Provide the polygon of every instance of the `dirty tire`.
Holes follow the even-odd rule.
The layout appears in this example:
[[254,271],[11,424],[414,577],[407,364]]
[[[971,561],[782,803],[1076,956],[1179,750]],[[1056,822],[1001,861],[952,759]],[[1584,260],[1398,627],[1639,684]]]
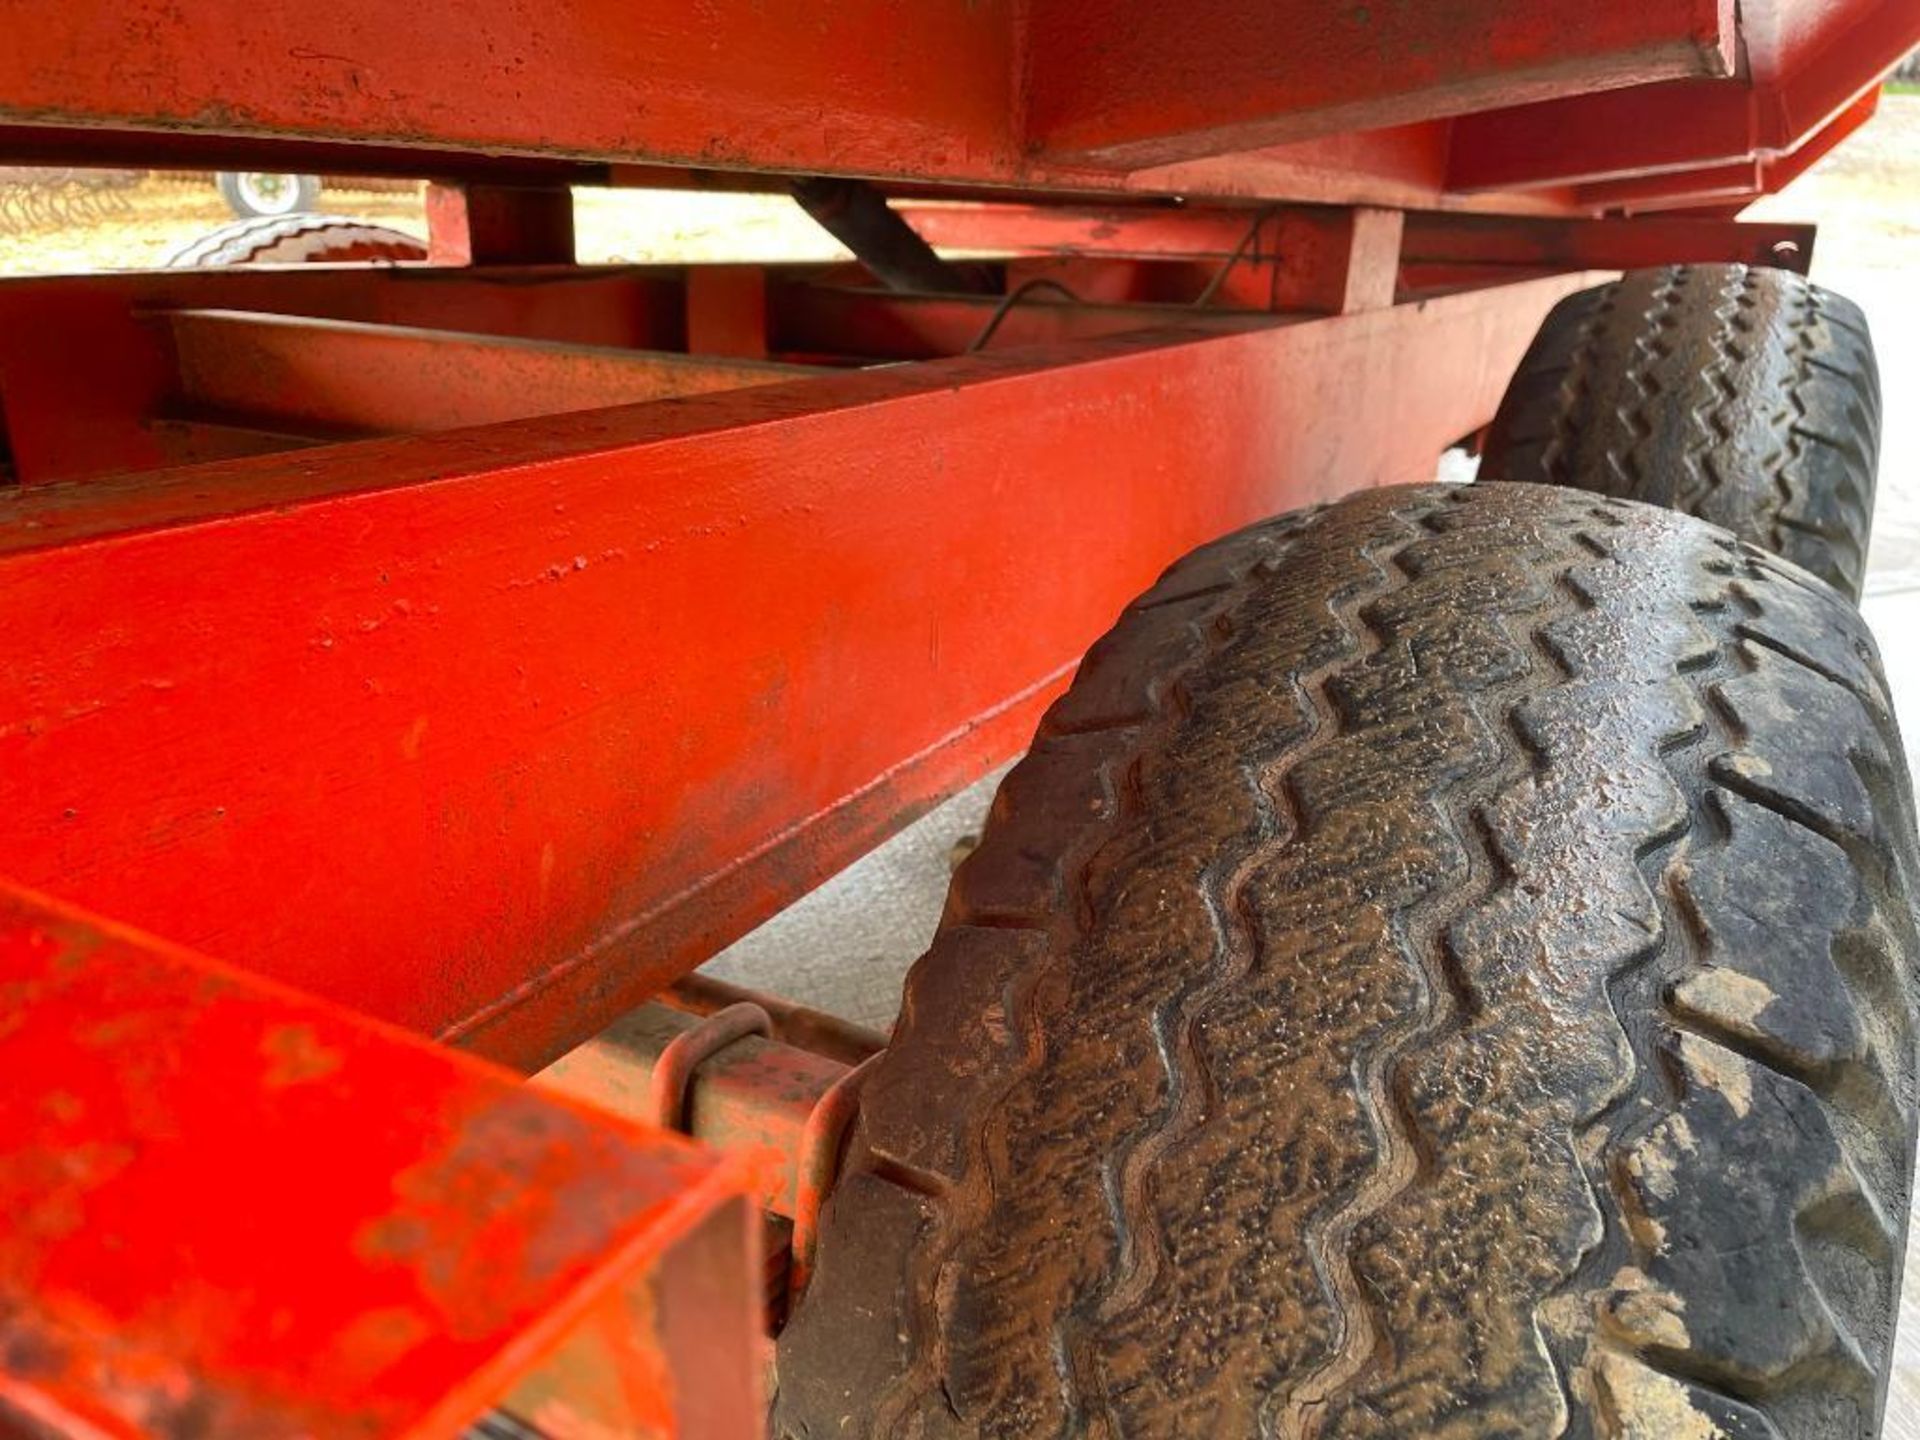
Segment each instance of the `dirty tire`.
[[261,264],[422,262],[428,258],[425,242],[389,227],[338,215],[296,214],[237,220],[202,237],[173,254],[166,263],[168,268],[209,268]]
[[1789,272],[1728,263],[1633,271],[1616,283],[1570,296],[1549,313],[1504,398],[1487,440],[1480,474],[1486,479],[1557,484],[1658,504],[1708,519],[1818,575],[1852,598],[1860,594],[1870,534],[1881,418],[1877,367],[1865,317],[1855,303]]
[[779,1345],[779,1436],[1446,1437],[1867,1437],[1874,1432],[1887,1372],[1914,1141],[1914,844],[1908,783],[1871,638],[1832,588],[1699,520],[1553,487],[1494,485],[1376,491],[1247,530],[1181,561],[1099,642],[998,794],[980,847],[957,872],[939,935],[911,974],[896,1036],[869,1076],[809,1290]]

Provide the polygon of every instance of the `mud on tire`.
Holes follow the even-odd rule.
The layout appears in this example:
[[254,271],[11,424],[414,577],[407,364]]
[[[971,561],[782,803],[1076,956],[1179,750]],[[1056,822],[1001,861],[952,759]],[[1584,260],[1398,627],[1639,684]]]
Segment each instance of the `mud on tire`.
[[980,848],[958,871],[939,936],[912,973],[895,1039],[871,1073],[808,1293],[780,1343],[775,1433],[785,1436],[1707,1436],[1859,1439],[1874,1432],[1887,1373],[1914,1139],[1914,842],[1907,777],[1872,643],[1856,613],[1832,589],[1700,520],[1544,486],[1486,485],[1378,491],[1243,531],[1180,562],[1098,644],[999,793]]
[[1856,599],[1861,590],[1870,535],[1882,411],[1877,367],[1865,316],[1853,302],[1787,271],[1739,265],[1684,265],[1631,272],[1617,283],[1571,296],[1551,311],[1511,383],[1487,438],[1480,473],[1486,479],[1565,485],[1653,503],[1701,516],[1800,565]]

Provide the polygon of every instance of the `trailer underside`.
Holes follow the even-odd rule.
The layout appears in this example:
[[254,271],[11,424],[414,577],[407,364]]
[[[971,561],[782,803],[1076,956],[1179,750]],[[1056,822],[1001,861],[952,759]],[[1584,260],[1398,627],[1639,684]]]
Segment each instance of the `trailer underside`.
[[[15,1079],[0,1110],[0,1213],[39,1216],[0,1238],[0,1409],[59,1433],[452,1435],[500,1402],[555,1434],[756,1434],[764,1259],[811,1222],[790,1159],[844,1069],[779,1056],[742,1081],[745,1138],[721,1156],[665,1132],[581,1046],[930,806],[1020,750],[1092,640],[1175,556],[1253,520],[1369,486],[1430,478],[1438,452],[1484,428],[1541,317],[1600,274],[1654,263],[1732,261],[1806,271],[1813,229],[1735,221],[1871,115],[1880,74],[1920,38],[1904,0],[1733,7],[1729,1],[1359,6],[857,0],[822,12],[481,2],[458,17],[370,1],[206,4],[0,8],[0,155],[19,163],[185,165],[429,176],[433,263],[56,277],[0,284],[0,1062]],[[570,184],[776,189],[818,175],[865,180],[947,265],[953,288],[890,286],[881,243],[847,266],[575,266]],[[587,1107],[519,1079],[567,1056]]]

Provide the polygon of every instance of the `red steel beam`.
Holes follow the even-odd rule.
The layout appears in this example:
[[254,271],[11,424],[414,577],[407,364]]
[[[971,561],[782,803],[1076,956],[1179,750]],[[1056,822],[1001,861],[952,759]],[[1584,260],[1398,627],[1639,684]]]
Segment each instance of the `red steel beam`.
[[1600,182],[1579,187],[1579,193],[1596,210],[1636,216],[1723,206],[1740,207],[1764,193],[1766,166],[1759,159],[1749,159],[1627,181]]
[[1014,164],[1015,8],[1011,0],[853,0],[787,11],[752,0],[717,0],[698,6],[582,2],[534,19],[520,0],[470,0],[451,24],[445,12],[375,0],[338,0],[320,7],[289,0],[190,0],[158,6],[74,5],[50,12],[35,0],[0,0],[0,121],[39,126],[165,130],[552,158],[906,174]]
[[1329,5],[1313,0],[1248,5],[1235,0],[1194,0],[1175,6],[1148,0],[1032,0],[1028,38],[1028,140],[1043,153],[1129,170],[1262,147],[1344,130],[1360,130],[1577,93],[1676,78],[1731,75],[1736,30],[1732,0],[1617,0],[1602,6],[1566,0],[1517,7],[1507,0],[1457,0],[1445,5]]
[[1745,83],[1680,81],[1481,113],[1456,120],[1446,183],[1450,191],[1469,192],[1631,179],[1746,160],[1763,144],[1762,98]]
[[770,295],[769,323],[772,349],[787,355],[847,354],[877,361],[921,360],[960,355],[983,343],[999,350],[1120,335],[1157,327],[1197,332],[1238,330],[1266,323],[1256,316],[1198,311],[1190,304],[1078,303],[1050,290],[1037,290],[1010,302],[1006,297],[906,295],[807,283],[778,284]]
[[[1392,303],[1403,219],[1401,211],[1355,207],[1289,206],[1230,211],[1112,210],[1051,210],[1045,207],[911,205],[902,207],[910,222],[932,243],[949,247],[1020,253],[1204,262],[1185,266],[1178,283],[1152,298],[1253,308],[1340,314]],[[1145,277],[1140,299],[1153,294],[1154,280]],[[1050,273],[1043,269],[1018,271],[1009,277]]]
[[1616,193],[1627,194],[1635,178],[1693,171],[1712,172],[1742,161],[1772,158],[1813,144],[1816,154],[1838,141],[1829,127],[1877,86],[1883,73],[1920,45],[1920,9],[1907,0],[1832,0],[1822,5],[1754,7],[1761,12],[1748,22],[1749,68],[1740,83],[1679,82],[1490,111],[1457,121],[1447,183],[1455,191],[1506,191],[1533,186],[1620,182]]
[[[819,359],[921,359],[961,353],[985,332],[999,303],[991,297],[925,297],[829,288],[806,280],[804,268],[783,279],[750,266],[569,271],[564,269],[176,272],[0,282],[0,393],[18,480],[31,484],[156,468],[397,428],[408,431],[628,400],[806,370],[606,352],[678,350],[691,340],[727,352],[768,348]],[[1021,302],[995,328],[995,347],[1121,333],[1151,323],[1230,328],[1233,318],[1194,315],[1183,306],[1155,313],[1132,308],[1052,304],[1044,293]],[[267,415],[182,405],[179,379],[183,362],[209,398],[224,388],[272,407]],[[454,358],[475,358],[483,375],[447,371],[444,391],[406,373],[409,360],[442,369]],[[744,288],[766,312],[715,316],[715,298]],[[260,320],[173,321],[180,309],[246,311]],[[481,334],[419,334],[445,325],[550,343],[493,345]],[[497,373],[513,382],[484,388],[479,381]],[[187,339],[187,355],[176,354],[176,324]],[[221,344],[245,348],[223,362]],[[311,409],[313,424],[289,423]],[[378,369],[356,374],[361,357]]]
[[685,348],[685,289],[679,271],[661,268],[456,270],[431,268],[290,267],[266,271],[175,271],[0,281],[0,411],[19,480],[34,483],[158,467],[180,458],[183,438],[198,444],[207,434],[184,437],[164,424],[177,373],[168,325],[152,313],[177,308],[233,309],[540,338],[577,344],[671,351]]
[[357,1440],[448,1438],[498,1404],[555,1435],[751,1437],[760,1433],[757,1228],[744,1164],[529,1087],[511,1074],[164,943],[0,883],[0,1068],[0,1428],[11,1434],[247,1440],[308,1435]]
[[[1156,205],[1197,198],[1237,205],[1264,198],[1293,202],[1406,208],[1440,206],[1493,213],[1556,214],[1568,212],[1572,196],[1541,188],[1494,195],[1455,196],[1444,194],[1451,121],[1439,120],[1336,134],[1242,153],[1125,172],[1058,169],[1027,156],[1020,167],[995,180],[913,176],[884,178],[884,190],[890,197],[923,200],[965,200],[983,203],[1055,203],[1070,197],[1085,203]],[[764,194],[771,184],[764,173],[640,164],[609,165],[606,183],[621,186]],[[5,131],[0,129],[0,153],[5,153]]]
[[[699,1064],[689,1079],[680,1124],[703,1143],[740,1159],[762,1209],[791,1219],[799,1197],[798,1160],[807,1123],[825,1094],[849,1072],[846,1063],[768,1038],[749,1035],[725,1045]],[[700,1018],[654,1002],[633,1010],[532,1077],[539,1086],[614,1114],[651,1119],[655,1097],[652,1085],[655,1067],[669,1041],[696,1029]]]
[[[158,469],[275,453],[332,442],[339,437],[287,429],[264,429],[255,424],[245,424],[227,420],[164,418],[154,419],[144,427],[147,437],[164,458]],[[116,471],[138,467],[114,467]]]
[[[1556,0],[1548,13],[1489,0],[1458,6],[1325,7],[1302,0],[1251,11],[1210,0],[1194,15],[1146,0],[1041,6],[1030,21],[1015,0],[845,0],[821,16],[729,0],[691,10],[582,1],[564,25],[528,26],[518,0],[474,0],[455,27],[425,24],[419,12],[365,0],[318,8],[286,0],[189,0],[153,12],[75,5],[52,14],[26,0],[0,0],[12,44],[0,51],[0,153],[25,161],[446,175],[482,184],[587,184],[621,170],[738,171],[869,176],[900,185],[1321,199],[1391,206],[1442,203],[1448,127],[1428,116],[1664,75],[1719,72],[1731,0],[1635,0],[1599,7]],[[1112,104],[1155,136],[1142,150],[1177,163],[1140,167],[1049,156],[1052,138],[1113,128]],[[1165,30],[1168,47],[1140,49]],[[1527,202],[1564,209],[1564,196]]]
[[1616,181],[1579,186],[1576,193],[1582,206],[1632,215],[1743,204],[1781,190],[1874,116],[1878,109],[1880,90],[1874,87],[1833,118],[1820,131],[1789,152],[1695,170],[1681,171],[1636,181]]
[[1643,220],[1532,219],[1523,221],[1470,215],[1427,213],[1408,215],[1403,244],[1403,263],[1409,267],[1484,265],[1555,269],[1629,269],[1663,264],[1737,262],[1807,271],[1815,237],[1814,225],[1663,218]]
[[0,504],[0,672],[19,678],[0,713],[0,870],[394,1021],[529,1067],[549,1060],[863,852],[892,828],[1025,743],[1036,715],[1116,609],[1180,551],[1258,516],[1365,485],[1429,475],[1438,448],[1485,422],[1539,318],[1579,277],[1539,281],[1335,320],[1149,332],[460,431],[18,493]]
[[695,353],[765,359],[768,353],[768,279],[763,268],[747,266],[702,266],[689,270],[686,283],[686,312],[689,350]]
[[265,429],[341,436],[417,433],[791,381],[811,373],[804,367],[391,326],[221,310],[178,310],[158,316],[171,332],[179,379],[172,403],[182,414],[223,416]]
[[[1258,209],[901,204],[898,208],[929,242],[956,250],[1060,258],[1060,270],[1017,264],[1009,275],[1061,275],[1090,299],[1190,301],[1234,259],[1235,267],[1218,287],[1224,298],[1244,298],[1238,279],[1254,283],[1254,299],[1265,308],[1271,272],[1271,296],[1286,296],[1284,307],[1311,305],[1311,287],[1327,285],[1337,267],[1315,262],[1313,220],[1353,212],[1296,205]],[[1406,213],[1399,258],[1406,287],[1415,290],[1472,280],[1492,285],[1519,269],[1570,271],[1724,260],[1805,270],[1812,254],[1812,225],[1756,225],[1696,219],[1633,221],[1413,211]],[[1122,268],[1113,261],[1140,261]]]
[[518,186],[468,182],[463,184],[437,183],[428,186],[425,198],[431,262],[442,265],[569,265],[575,258],[574,204],[571,190],[566,185]]

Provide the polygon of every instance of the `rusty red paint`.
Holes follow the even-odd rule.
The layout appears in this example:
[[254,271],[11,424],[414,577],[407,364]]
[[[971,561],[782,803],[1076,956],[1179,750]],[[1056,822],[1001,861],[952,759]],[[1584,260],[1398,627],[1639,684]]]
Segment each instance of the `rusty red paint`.
[[[655,1002],[629,1012],[600,1034],[536,1074],[536,1083],[621,1115],[655,1124],[670,1106],[671,1126],[741,1160],[750,1172],[761,1205],[772,1215],[798,1216],[810,1164],[817,1173],[818,1159],[809,1159],[806,1138],[811,1118],[852,1067],[772,1038],[752,1028],[713,1029],[722,1014],[699,1018]],[[816,1205],[825,1188],[815,1177],[809,1203]],[[760,1007],[736,1001],[728,1011]]]
[[822,1211],[838,1177],[847,1136],[857,1118],[861,1085],[878,1057],[874,1056],[845,1072],[825,1091],[809,1114],[798,1143],[793,1207],[792,1256],[789,1268],[789,1293],[795,1299],[804,1294],[811,1280],[815,1264]]
[[709,1015],[729,1005],[747,1000],[757,1004],[769,1015],[774,1040],[850,1066],[857,1065],[884,1048],[887,1036],[837,1016],[798,1004],[784,998],[724,982],[697,971],[659,993],[658,1003],[697,1016]]
[[850,1065],[773,1040],[768,1012],[744,998],[699,1018],[657,1002],[637,1009],[536,1076],[538,1084],[620,1113],[675,1127],[743,1161],[754,1174],[763,1205],[770,1214],[790,1218],[790,1261],[781,1272],[777,1311],[804,1292],[811,1277],[822,1209],[836,1181],[847,1135],[858,1114],[860,1087],[879,1050],[876,1046]]
[[[512,1075],[184,951],[8,887],[0,890],[0,1062],[9,1078],[0,1100],[0,1411],[79,1434],[199,1437],[445,1435],[510,1396],[583,1337],[615,1338],[630,1375],[619,1407],[577,1390],[551,1390],[550,1402],[625,1435],[755,1434],[755,1233],[741,1169],[681,1141],[531,1090]],[[694,1365],[672,1351],[661,1314],[678,1292],[666,1270],[680,1246],[697,1242],[712,1279],[731,1276],[735,1297],[703,1293],[706,1354]],[[686,1390],[724,1382],[737,1401],[722,1425],[693,1425]]]
[[[895,826],[1018,747],[1089,639],[1177,553],[1254,517],[1360,486],[1428,474],[1439,447],[1485,422],[1538,315],[1578,281],[1555,279],[1358,316],[1204,333],[1180,328],[420,437],[329,448],[16,495],[0,539],[0,671],[25,678],[0,717],[0,870],[380,1016],[532,1067],[557,1055],[846,863]],[[1394,426],[1329,426],[1326,416],[1376,404],[1393,409]],[[1166,484],[1173,474],[1207,474],[1207,487]]]
[[[351,170],[356,149],[368,167],[390,173],[411,150],[419,173],[456,173],[475,185],[559,186],[647,170],[697,180],[690,169],[878,176],[903,185],[1335,200],[1383,205],[1455,203],[1457,191],[1497,191],[1497,208],[1515,209],[1517,189],[1715,164],[1789,149],[1822,126],[1920,38],[1920,21],[1905,0],[1835,0],[1815,6],[1752,0],[1735,15],[1732,0],[1647,0],[1517,7],[1494,0],[1447,6],[1208,3],[1174,8],[1144,0],[983,0],[847,0],[826,17],[786,17],[746,0],[724,0],[695,12],[589,4],[531,47],[514,0],[482,0],[456,26],[422,29],[412,13],[361,0],[321,9],[269,0],[237,13],[234,0],[195,0],[135,19],[97,6],[18,16],[0,64],[0,152],[62,163],[146,163],[163,151],[177,164]],[[444,216],[442,255],[521,260],[562,256],[568,234],[561,207],[520,196],[495,219]],[[1532,202],[1565,211],[1577,202],[1565,189]],[[1686,98],[1652,118],[1667,86]]]

